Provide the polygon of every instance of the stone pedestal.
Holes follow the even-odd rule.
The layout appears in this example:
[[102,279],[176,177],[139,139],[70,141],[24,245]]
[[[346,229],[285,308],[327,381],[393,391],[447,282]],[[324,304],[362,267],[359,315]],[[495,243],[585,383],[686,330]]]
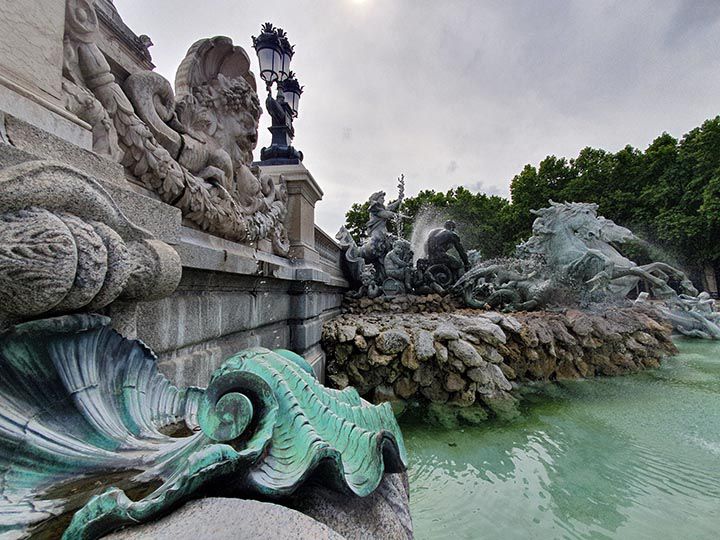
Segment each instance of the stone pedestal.
[[92,137],[89,125],[64,109],[62,85],[63,43],[65,12],[65,2],[59,1],[14,0],[0,3],[0,93],[0,113],[7,113],[84,148],[91,149]]
[[322,199],[323,193],[310,172],[302,164],[290,165],[275,165],[265,166],[261,165],[261,173],[269,175],[277,182],[281,176],[286,180],[288,195],[288,212],[287,225],[291,248],[289,254],[291,258],[302,259],[311,262],[319,262],[318,252],[315,246],[315,222],[314,215],[316,202]]

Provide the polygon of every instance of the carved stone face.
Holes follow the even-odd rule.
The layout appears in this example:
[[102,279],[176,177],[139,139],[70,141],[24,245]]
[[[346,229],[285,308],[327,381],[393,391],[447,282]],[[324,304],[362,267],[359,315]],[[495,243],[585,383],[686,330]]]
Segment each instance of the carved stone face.
[[259,101],[256,94],[244,79],[229,79],[219,74],[217,79],[197,87],[193,91],[195,98],[202,109],[207,120],[206,127],[203,131],[213,139],[230,155],[234,168],[249,164],[252,160],[252,153],[258,141],[258,125],[260,113]]
[[257,144],[258,138],[258,122],[249,112],[241,112],[237,113],[230,113],[218,119],[219,128],[221,128],[223,133],[223,139],[222,146],[230,154],[235,168],[241,164],[249,164],[252,160],[252,153]]

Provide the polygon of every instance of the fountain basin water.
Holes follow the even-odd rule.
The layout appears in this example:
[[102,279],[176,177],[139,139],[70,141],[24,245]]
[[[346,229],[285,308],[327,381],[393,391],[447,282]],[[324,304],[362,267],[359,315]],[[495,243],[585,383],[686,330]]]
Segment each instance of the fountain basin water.
[[411,507],[417,539],[456,538],[552,539],[557,538],[651,538],[655,539],[716,538],[720,513],[720,343],[679,340],[680,355],[665,361],[661,368],[623,377],[546,384],[530,387],[524,395],[522,417],[509,423],[496,422],[460,430],[446,430],[406,416],[401,420],[410,458]]

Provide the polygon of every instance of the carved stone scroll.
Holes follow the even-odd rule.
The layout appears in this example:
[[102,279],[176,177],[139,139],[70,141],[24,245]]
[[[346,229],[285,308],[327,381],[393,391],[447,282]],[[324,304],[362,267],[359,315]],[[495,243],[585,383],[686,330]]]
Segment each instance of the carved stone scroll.
[[171,293],[179,282],[181,271],[179,256],[170,246],[153,238],[151,234],[131,223],[97,182],[68,165],[36,160],[0,170],[0,314],[9,320],[23,319],[45,313],[65,313],[81,309],[92,310],[104,307],[118,298],[145,300],[159,298]]

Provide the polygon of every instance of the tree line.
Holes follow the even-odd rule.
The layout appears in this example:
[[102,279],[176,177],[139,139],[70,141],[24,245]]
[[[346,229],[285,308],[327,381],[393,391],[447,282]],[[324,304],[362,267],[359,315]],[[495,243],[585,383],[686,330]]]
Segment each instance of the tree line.
[[[715,291],[715,277],[720,269],[720,116],[705,122],[679,139],[664,132],[643,151],[629,145],[614,153],[586,146],[576,158],[548,156],[536,166],[528,164],[510,182],[510,200],[499,196],[473,192],[463,187],[453,188],[444,193],[425,189],[416,196],[405,199],[401,212],[411,218],[403,222],[403,236],[409,238],[416,218],[423,212],[431,211],[456,222],[466,247],[479,249],[484,258],[511,256],[518,243],[530,236],[534,217],[529,210],[546,207],[549,199],[562,202],[593,202],[599,205],[600,214],[634,231],[643,241],[624,248],[625,254],[640,264],[660,260],[681,266],[704,288]],[[346,214],[346,226],[359,241],[367,218],[367,204],[355,203]]]

